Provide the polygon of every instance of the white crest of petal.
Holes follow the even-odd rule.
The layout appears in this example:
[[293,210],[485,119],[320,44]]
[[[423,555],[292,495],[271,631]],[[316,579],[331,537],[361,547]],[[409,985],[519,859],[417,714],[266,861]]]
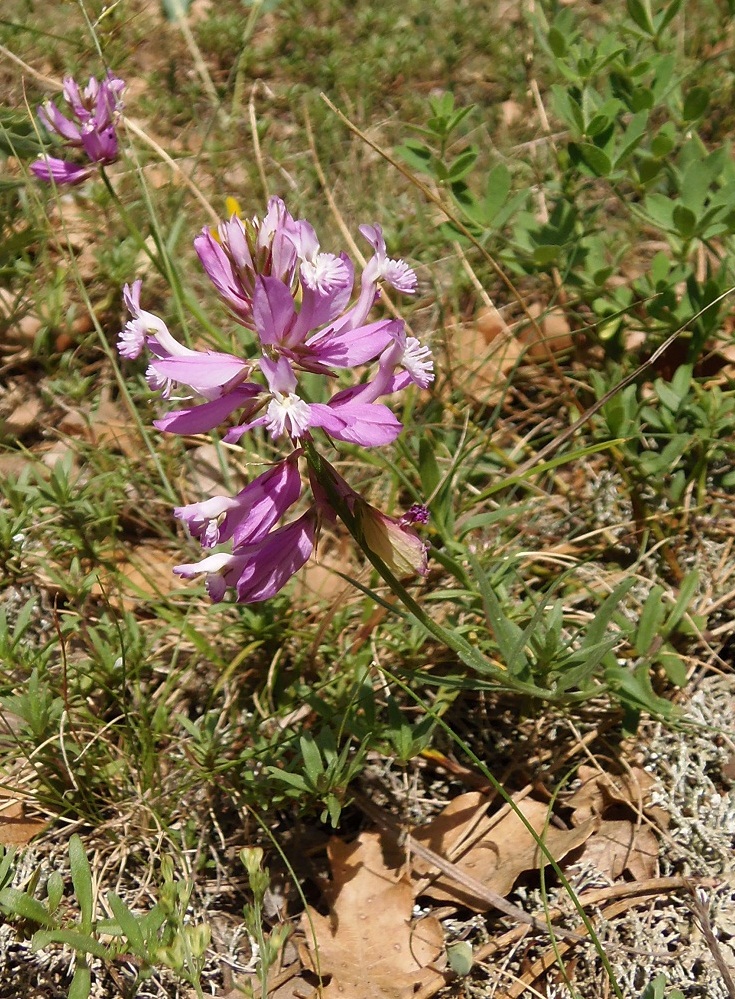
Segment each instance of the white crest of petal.
[[329,292],[336,287],[343,286],[350,281],[350,274],[346,264],[342,259],[331,253],[317,253],[313,260],[304,261],[301,266],[301,277],[305,284],[310,288],[324,294]]
[[430,348],[424,345],[415,337],[407,337],[401,364],[410,375],[413,381],[421,387],[426,388],[430,382],[434,380],[433,359]]
[[308,430],[310,423],[310,408],[300,397],[292,393],[284,394],[275,392],[267,410],[267,428],[273,439],[287,433],[291,438],[299,438]]
[[173,389],[174,383],[170,378],[164,376],[157,372],[152,364],[147,367],[145,376],[148,386],[153,391],[157,391],[161,393],[162,398],[167,399],[169,398]]
[[130,320],[119,334],[118,346],[118,350],[121,356],[127,359],[132,360],[139,357],[145,345],[146,331],[137,320]]
[[404,294],[411,294],[415,293],[417,285],[417,278],[415,273],[403,259],[395,259],[387,258],[384,262],[381,269],[381,277],[396,290]]

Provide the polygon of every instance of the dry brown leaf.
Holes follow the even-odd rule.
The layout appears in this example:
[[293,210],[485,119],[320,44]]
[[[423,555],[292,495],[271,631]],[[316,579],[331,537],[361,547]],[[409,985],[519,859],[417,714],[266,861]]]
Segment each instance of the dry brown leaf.
[[523,107],[517,102],[511,99],[501,103],[500,107],[502,124],[506,127],[511,127],[523,118],[525,112]]
[[22,299],[9,290],[0,288],[0,327],[3,337],[3,345],[11,343],[22,344],[32,344],[42,325],[41,320],[30,311],[31,305],[28,300]]
[[[535,840],[515,811],[505,813],[499,818],[484,819],[485,806],[472,805],[483,796],[473,793],[462,795],[458,806],[457,799],[434,820],[413,832],[413,838],[445,857],[456,850],[456,844],[467,835],[468,828],[481,821],[487,824],[482,834],[470,848],[454,861],[456,868],[497,894],[507,895],[521,874],[547,863]],[[526,797],[516,804],[556,861],[582,845],[599,823],[593,818],[576,828],[562,829],[548,824],[548,804]],[[433,898],[461,904],[478,911],[486,911],[489,907],[488,901],[475,896],[471,890],[446,876],[440,875],[422,892]],[[431,871],[431,865],[415,859],[414,871],[421,876]]]
[[321,537],[317,553],[306,564],[296,577],[293,586],[294,598],[299,604],[314,607],[326,602],[332,604],[338,601],[343,602],[354,589],[337,572],[342,572],[355,576],[359,574],[359,568],[355,561],[355,547],[350,536],[325,535]]
[[11,452],[0,454],[0,478],[8,479],[16,479],[31,463],[24,453]]
[[529,304],[528,314],[538,321],[533,325],[523,320],[519,335],[520,341],[527,346],[526,357],[533,361],[545,361],[551,355],[569,350],[572,345],[571,329],[564,313],[560,308],[546,308],[537,302]]
[[[485,815],[488,804],[488,798],[477,790],[458,795],[430,822],[412,831],[412,836],[433,851],[451,861],[463,842],[471,836],[491,827],[492,821]],[[413,866],[417,870],[418,860]]]
[[223,462],[226,458],[221,457],[220,451],[215,444],[203,444],[192,449],[188,454],[189,466],[187,477],[187,487],[191,492],[191,499],[187,498],[187,502],[194,502],[215,493],[219,494],[227,491],[223,482]]
[[657,871],[659,846],[657,836],[649,826],[641,826],[630,820],[603,820],[598,830],[586,842],[579,860],[593,864],[597,870],[612,880],[618,879],[626,871],[636,880],[641,881],[653,878]]
[[94,584],[91,591],[94,596],[108,600],[113,604],[120,602],[127,609],[135,609],[152,597],[164,597],[182,586],[179,579],[171,570],[176,561],[170,550],[153,542],[147,542],[125,550],[117,562],[114,573],[100,571],[99,582]]
[[582,765],[577,773],[582,784],[565,803],[573,809],[571,820],[574,825],[588,821],[592,815],[601,818],[599,829],[587,841],[579,858],[580,862],[589,862],[613,881],[627,872],[638,881],[655,877],[658,857],[658,839],[653,829],[640,821],[643,812],[665,829],[670,817],[663,810],[650,804],[650,791],[656,782],[649,773],[635,766],[622,775],[610,775],[590,766]]
[[489,344],[481,329],[476,325],[463,325],[455,328],[451,333],[449,341],[451,361],[456,380],[461,384],[463,391],[483,405],[493,405],[501,398],[507,387],[507,376],[519,362],[524,350],[517,338],[508,333],[500,333]]
[[309,906],[301,921],[307,944],[302,955],[309,968],[322,977],[331,976],[331,982],[320,991],[324,999],[407,999],[434,973],[428,968],[442,954],[443,932],[438,921],[429,916],[412,926],[413,892],[411,883],[400,871],[401,858],[390,853],[389,840],[377,833],[364,833],[349,845],[334,837],[330,842],[328,852],[333,875],[328,897],[331,912],[327,918]]
[[123,409],[115,402],[104,396],[95,410],[84,406],[66,414],[58,427],[65,434],[71,437],[85,440],[99,448],[103,447],[115,449],[132,458],[140,454],[141,442],[134,423]]
[[47,824],[43,819],[29,819],[25,817],[23,802],[6,789],[0,792],[0,844],[4,846],[19,846],[27,844],[32,838],[44,830]]
[[571,819],[572,825],[580,825],[594,815],[609,818],[617,817],[608,814],[611,810],[622,806],[635,815],[643,810],[660,825],[664,827],[668,825],[668,816],[661,808],[650,806],[650,791],[656,782],[654,777],[646,771],[638,767],[631,767],[629,771],[620,775],[607,774],[594,767],[581,765],[577,773],[582,785],[564,802],[574,810]]
[[477,327],[487,344],[492,343],[499,335],[503,334],[507,335],[510,331],[506,322],[502,315],[494,306],[490,305],[482,308],[478,313],[476,321]]
[[3,433],[20,441],[31,432],[37,430],[40,425],[39,420],[42,410],[42,404],[40,398],[34,395],[26,396],[22,398],[16,393],[14,393],[15,398],[5,400],[5,404],[10,404],[5,416],[0,422]]

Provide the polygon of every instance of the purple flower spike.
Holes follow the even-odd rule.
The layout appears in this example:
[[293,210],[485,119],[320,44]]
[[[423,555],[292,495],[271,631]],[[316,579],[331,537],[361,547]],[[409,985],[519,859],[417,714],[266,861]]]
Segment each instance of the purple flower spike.
[[107,77],[100,82],[92,77],[83,92],[70,76],[64,79],[63,94],[72,114],[72,118],[65,116],[51,100],[38,108],[39,121],[50,134],[58,136],[70,149],[84,154],[89,163],[81,164],[42,154],[30,168],[36,177],[44,181],[70,185],[80,183],[92,174],[94,166],[110,164],[118,158],[119,149],[115,126],[122,108],[121,94],[126,85],[109,71]]
[[[125,287],[123,297],[130,318],[119,335],[118,351],[127,360],[148,353],[147,383],[166,398],[175,391],[185,405],[153,421],[158,430],[183,435],[201,434],[222,427],[224,444],[235,446],[246,433],[258,429],[293,449],[233,496],[219,495],[177,508],[173,511],[205,549],[229,543],[230,552],[214,552],[196,563],[177,566],[174,571],[185,579],[204,574],[211,599],[219,602],[231,588],[239,602],[255,602],[273,597],[311,556],[319,522],[337,520],[336,506],[355,520],[363,546],[380,557],[396,574],[426,573],[426,546],[411,526],[426,522],[427,510],[416,505],[399,519],[389,517],[366,502],[324,461],[341,505],[323,479],[309,475],[315,503],[291,523],[281,523],[303,494],[298,460],[305,453],[313,463],[312,447],[320,432],[329,440],[369,448],[388,445],[398,437],[403,425],[381,399],[413,384],[425,390],[434,379],[432,353],[397,319],[367,320],[384,282],[405,295],[416,292],[416,275],[404,261],[389,258],[380,225],[360,227],[375,252],[359,277],[359,289],[355,295],[355,269],[348,255],[323,252],[311,224],[292,218],[280,198],[270,198],[265,216],[242,220],[238,214],[195,237],[195,247],[202,266],[240,329],[243,354],[191,349],[177,342],[161,319],[141,307],[141,280]],[[83,135],[94,115],[115,114],[100,85],[91,80],[84,94],[69,80],[64,93],[79,125],[49,107],[44,113],[48,125],[75,142],[90,154],[105,156],[108,137],[101,127],[85,145]],[[349,386],[331,392],[338,373],[368,366]]]

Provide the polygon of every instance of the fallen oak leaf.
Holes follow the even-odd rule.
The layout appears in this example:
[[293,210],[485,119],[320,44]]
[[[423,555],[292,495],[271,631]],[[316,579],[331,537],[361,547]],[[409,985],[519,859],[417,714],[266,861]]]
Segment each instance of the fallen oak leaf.
[[518,366],[526,348],[505,328],[489,338],[487,327],[482,328],[477,324],[472,325],[460,324],[453,329],[449,357],[452,379],[471,397],[480,405],[489,406],[496,404],[507,392],[508,375]]
[[427,917],[412,926],[413,888],[401,869],[401,858],[389,838],[377,833],[363,833],[350,845],[334,837],[329,843],[328,854],[332,871],[332,881],[327,894],[330,915],[325,917],[309,906],[302,918],[302,928],[307,938],[302,957],[308,968],[323,978],[330,975],[330,983],[318,991],[326,999],[411,999],[414,993],[436,971],[430,967],[443,952],[443,932],[437,920]]
[[[503,813],[496,821],[491,815],[482,834],[454,863],[455,868],[497,895],[505,897],[523,872],[545,866],[548,862],[538,843],[516,811]],[[482,796],[471,793],[462,797],[458,807],[457,800],[430,822],[414,830],[411,836],[415,841],[430,847],[434,852],[446,856],[452,846],[466,834],[468,826],[483,818],[472,806],[472,799]],[[527,796],[516,805],[556,861],[583,844],[592,834],[600,821],[592,817],[580,826],[569,829],[548,825],[549,805]],[[435,899],[464,905],[479,912],[487,911],[490,906],[486,898],[442,874],[423,889],[423,893]],[[430,872],[431,865],[417,858],[413,863],[414,873],[420,876]]]
[[[450,881],[466,888],[485,904],[484,909],[494,908],[513,919],[544,933],[552,933],[557,936],[578,941],[582,937],[556,927],[552,929],[544,917],[539,918],[512,904],[499,894],[490,889],[465,872],[460,871],[456,865],[420,842],[410,835],[404,833],[400,838],[408,854],[420,858],[427,863],[431,869],[441,871]],[[398,832],[398,824],[393,821],[391,816],[358,792],[355,797],[361,809],[371,816],[388,830]],[[423,894],[423,882],[414,883],[414,896]],[[493,817],[493,822],[498,822],[505,813],[503,809]],[[526,795],[527,791],[523,791],[515,800],[519,800]]]
[[29,819],[25,817],[25,812],[22,798],[17,798],[12,791],[4,790],[0,792],[0,846],[23,846],[47,827],[47,821],[40,819]]
[[634,766],[622,775],[610,775],[590,766],[581,765],[577,774],[582,784],[564,803],[573,810],[571,820],[573,825],[588,821],[592,815],[600,818],[599,828],[586,842],[578,860],[592,864],[603,874],[614,881],[627,871],[635,880],[648,880],[655,875],[658,863],[658,839],[650,824],[643,824],[643,814],[648,814],[655,823],[664,829],[668,826],[669,816],[659,807],[650,805],[650,791],[657,781],[646,771]]
[[93,596],[110,601],[111,604],[129,609],[136,609],[156,599],[165,598],[180,587],[180,582],[171,570],[176,558],[169,548],[153,541],[146,541],[138,545],[119,551],[114,561],[114,568],[101,568],[98,575],[98,581],[94,583],[90,591]]
[[574,810],[570,820],[573,825],[580,825],[593,815],[604,817],[613,817],[609,814],[617,806],[623,806],[627,811],[637,815],[642,811],[647,811],[659,824],[668,825],[668,816],[662,808],[650,806],[650,792],[657,782],[650,773],[638,767],[631,767],[627,773],[616,775],[611,775],[591,766],[581,765],[577,773],[581,785],[564,803]]
[[632,821],[623,819],[621,820],[603,820],[599,827],[584,845],[579,861],[593,864],[596,869],[613,881],[621,877],[626,871],[637,881],[645,881],[654,877],[658,865],[659,843],[655,832],[648,826],[639,825]]

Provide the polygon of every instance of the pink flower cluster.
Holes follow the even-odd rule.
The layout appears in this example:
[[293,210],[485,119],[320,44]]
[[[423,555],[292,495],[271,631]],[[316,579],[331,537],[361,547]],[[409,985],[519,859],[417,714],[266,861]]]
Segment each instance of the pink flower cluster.
[[72,77],[65,77],[63,85],[63,94],[72,116],[66,117],[51,100],[38,108],[38,118],[48,132],[59,137],[75,153],[81,152],[88,162],[80,163],[43,154],[29,168],[42,181],[71,185],[80,183],[92,174],[96,166],[110,164],[117,159],[119,150],[115,124],[122,107],[121,96],[126,84],[109,71],[107,77],[100,82],[92,76],[82,92]]
[[[285,440],[291,452],[232,497],[218,496],[174,510],[206,550],[230,542],[232,550],[213,553],[197,563],[178,566],[173,570],[186,579],[204,572],[211,599],[221,601],[228,587],[234,587],[239,602],[253,602],[271,598],[312,555],[319,522],[336,518],[327,491],[349,510],[367,546],[395,572],[426,572],[426,547],[409,525],[427,520],[426,508],[414,507],[400,520],[391,519],[365,502],[324,459],[320,460],[330,488],[326,491],[310,472],[313,503],[299,518],[277,526],[303,493],[299,460],[318,429],[332,439],[371,448],[393,442],[403,427],[381,398],[413,384],[425,389],[434,378],[431,351],[406,333],[401,319],[366,321],[384,283],[406,295],[416,291],[416,276],[404,261],[388,258],[380,226],[362,225],[359,230],[374,250],[360,277],[359,291],[354,295],[355,271],[349,256],[322,252],[311,224],[293,219],[280,199],[271,197],[265,217],[243,221],[235,214],[213,231],[205,228],[193,242],[201,263],[235,322],[249,331],[257,349],[246,358],[222,352],[192,350],[177,342],[161,319],[140,307],[141,280],[125,287],[124,302],[131,317],[120,334],[118,348],[123,358],[134,359],[147,349],[150,359],[146,379],[167,399],[173,390],[192,393],[191,403],[154,421],[159,430],[181,434],[209,432],[237,413],[238,423],[227,431],[224,440],[232,444],[253,428],[263,427],[273,440]],[[319,373],[329,385],[339,369],[351,369],[372,364],[371,377],[332,395],[326,402],[311,402],[299,383],[301,373]]]

